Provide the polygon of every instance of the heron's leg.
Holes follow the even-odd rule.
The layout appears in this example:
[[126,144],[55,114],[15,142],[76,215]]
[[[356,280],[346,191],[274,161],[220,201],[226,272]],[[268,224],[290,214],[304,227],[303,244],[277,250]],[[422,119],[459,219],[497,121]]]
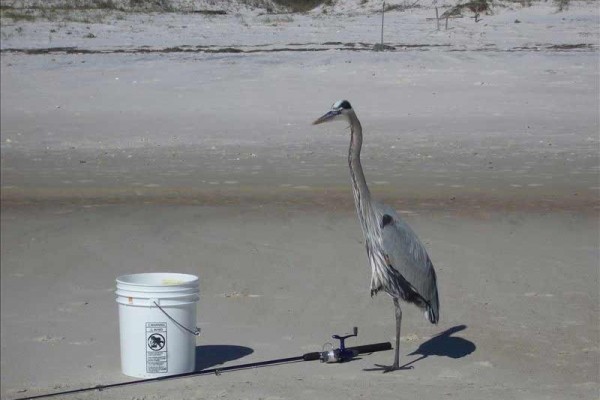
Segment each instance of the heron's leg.
[[401,327],[402,315],[402,311],[400,305],[400,300],[397,298],[393,298],[394,302],[396,321],[396,338],[395,355],[393,364],[390,366],[375,364],[379,368],[377,369],[383,370],[384,373],[402,369],[411,369],[414,367],[410,365],[401,367],[399,365],[400,341]]
[[394,303],[396,320],[396,338],[395,355],[394,362],[391,368],[394,369],[398,369],[399,365],[400,340],[401,329],[402,313],[398,297],[393,299]]

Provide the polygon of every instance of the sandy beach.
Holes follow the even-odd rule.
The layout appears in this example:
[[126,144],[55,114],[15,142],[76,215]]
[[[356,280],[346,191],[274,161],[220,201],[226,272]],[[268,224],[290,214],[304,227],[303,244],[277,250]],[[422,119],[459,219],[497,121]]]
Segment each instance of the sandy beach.
[[337,399],[342,398],[597,399],[600,390],[599,205],[599,15],[597,2],[573,2],[561,13],[550,3],[498,5],[477,24],[469,15],[449,21],[449,30],[435,28],[432,5],[386,13],[386,43],[394,48],[383,53],[369,50],[380,38],[375,2],[339,1],[332,7],[320,7],[306,14],[271,14],[226,1],[224,16],[193,13],[111,13],[99,19],[86,14],[63,20],[18,20],[2,14],[1,69],[1,397],[6,400],[129,380],[120,371],[115,279],[123,274],[159,271],[191,273],[200,277],[201,296],[198,308],[197,370],[296,356],[320,350],[333,334],[346,334],[356,325],[360,334],[347,345],[394,341],[393,303],[387,295],[369,296],[370,270],[354,209],[347,163],[349,133],[344,124],[310,126],[336,99],[350,100],[363,124],[365,141],[362,157],[366,176],[374,196],[394,206],[424,241],[438,274],[441,308],[440,324],[431,326],[416,307],[405,305],[400,358],[415,368],[386,374],[368,369],[392,362],[393,351],[374,353],[343,364],[301,362],[66,396],[75,399]]

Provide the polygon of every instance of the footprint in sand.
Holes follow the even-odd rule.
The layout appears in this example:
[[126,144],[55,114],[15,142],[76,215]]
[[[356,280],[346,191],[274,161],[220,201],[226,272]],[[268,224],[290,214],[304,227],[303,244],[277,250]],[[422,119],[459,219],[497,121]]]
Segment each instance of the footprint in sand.
[[418,335],[414,334],[410,334],[408,335],[399,337],[402,342],[414,342],[419,340],[420,339]]
[[458,379],[462,377],[462,374],[458,371],[454,369],[445,369],[437,376],[441,378],[454,379]]
[[89,304],[86,300],[81,302],[75,302],[69,303],[58,308],[58,311],[62,312],[69,313],[73,312]]
[[541,294],[543,293],[532,292],[528,292],[523,295],[526,297],[554,297],[554,295],[549,293]]
[[475,365],[483,367],[493,367],[493,364],[491,362],[487,361],[479,361],[474,363]]
[[242,293],[237,291],[231,291],[233,292],[225,293],[221,294],[222,297],[229,298],[256,298],[261,297],[261,295],[251,294]]
[[74,345],[90,345],[94,343],[95,343],[96,340],[94,338],[91,338],[87,339],[79,341],[75,341],[69,342],[69,344]]
[[61,336],[54,336],[44,335],[46,336],[37,337],[33,339],[34,342],[47,343],[56,343],[65,340],[65,337]]

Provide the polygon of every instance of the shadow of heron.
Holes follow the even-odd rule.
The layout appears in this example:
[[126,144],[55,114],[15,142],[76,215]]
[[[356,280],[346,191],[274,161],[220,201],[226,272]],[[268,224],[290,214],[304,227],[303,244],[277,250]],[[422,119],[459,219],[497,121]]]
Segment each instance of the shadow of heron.
[[253,353],[253,349],[244,346],[228,345],[205,345],[201,346],[196,346],[195,352],[196,356],[195,371],[197,372],[214,366],[223,364],[223,363],[241,358]]
[[468,327],[465,325],[458,325],[447,330],[435,336],[423,343],[413,352],[407,355],[420,355],[422,356],[400,367],[402,368],[406,368],[419,361],[431,356],[448,357],[455,359],[462,358],[472,353],[476,350],[476,345],[472,342],[463,338],[451,336],[456,333],[464,330]]
[[[418,349],[407,355],[420,355],[422,356],[403,365],[398,368],[399,370],[415,368],[411,365],[430,356],[435,356],[448,357],[456,359],[464,357],[474,352],[476,348],[474,343],[460,337],[456,337],[450,336],[456,333],[466,329],[467,325],[458,325],[447,330],[433,337],[420,345]],[[376,364],[376,368],[369,368],[363,370],[365,371],[382,371],[387,372],[388,370],[386,366]]]

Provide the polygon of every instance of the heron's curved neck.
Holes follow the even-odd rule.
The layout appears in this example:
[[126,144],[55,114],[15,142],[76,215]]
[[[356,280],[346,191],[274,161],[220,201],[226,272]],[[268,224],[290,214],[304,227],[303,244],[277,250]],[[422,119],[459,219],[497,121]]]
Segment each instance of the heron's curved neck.
[[349,114],[351,133],[351,140],[349,150],[348,159],[351,175],[353,192],[356,206],[364,232],[370,220],[374,218],[371,206],[371,196],[366,181],[360,159],[360,155],[362,144],[362,127],[358,119],[354,113]]

